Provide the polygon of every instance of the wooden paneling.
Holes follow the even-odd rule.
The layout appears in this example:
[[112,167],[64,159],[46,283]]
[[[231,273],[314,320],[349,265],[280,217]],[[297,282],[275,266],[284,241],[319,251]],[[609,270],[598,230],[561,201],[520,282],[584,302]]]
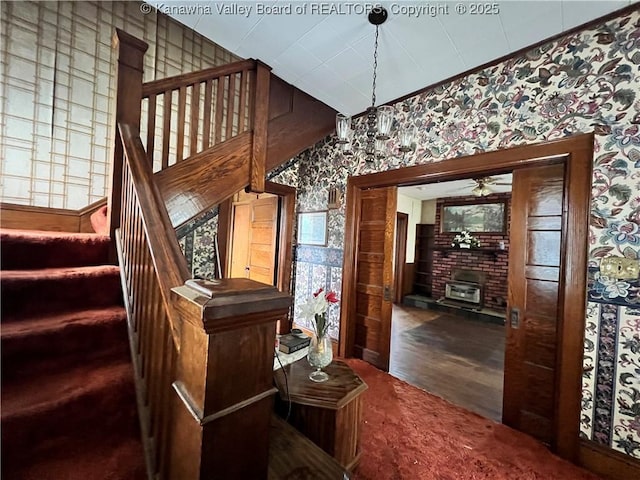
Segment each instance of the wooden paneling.
[[77,212],[63,209],[55,209],[0,203],[1,212],[0,219],[1,228],[25,229],[70,232],[79,232],[79,220]]
[[207,150],[157,173],[155,177],[171,219],[172,226],[176,228],[188,221],[202,212],[218,204],[233,194],[248,183],[249,173],[249,165],[246,160],[250,154],[251,138],[251,133],[243,133],[229,140],[214,146]]
[[556,392],[558,359],[556,355],[562,321],[561,311],[559,307],[560,282],[528,276],[540,271],[539,266],[559,270],[563,267],[560,261],[563,251],[560,228],[562,224],[564,189],[564,164],[518,169],[513,174],[512,215],[510,241],[509,280],[509,312],[519,311],[519,325],[513,324],[507,315],[507,346],[505,354],[505,381],[503,423],[533,436],[555,448],[558,418],[554,406]]
[[[358,269],[355,276],[356,286],[355,317],[356,325],[355,345],[361,356],[384,370],[388,370],[391,316],[391,307],[393,299],[392,288],[392,268],[394,233],[394,227],[396,219],[396,188],[390,187],[362,192],[359,217],[358,260]],[[389,295],[385,299],[385,289]]]
[[274,106],[274,110],[269,114],[266,171],[269,171],[321,140],[335,129],[335,121],[336,111],[298,89],[289,85],[281,79],[272,73],[270,84],[270,97],[269,104]]
[[640,461],[622,453],[588,440],[581,439],[579,449],[579,464],[588,469],[610,480],[623,480],[636,479],[640,478]]
[[70,232],[95,233],[91,227],[90,216],[97,210],[106,205],[106,198],[79,210],[60,209],[20,205],[5,203],[0,203],[0,227],[2,228]]
[[[170,472],[165,478],[266,478],[268,462],[267,441],[273,396],[273,343],[275,335],[275,323],[289,308],[292,298],[276,289],[247,279],[226,279],[219,282],[197,281],[174,289],[174,303],[185,321],[173,388],[175,392],[170,451],[171,455]],[[252,462],[245,462],[248,448],[251,452]]]

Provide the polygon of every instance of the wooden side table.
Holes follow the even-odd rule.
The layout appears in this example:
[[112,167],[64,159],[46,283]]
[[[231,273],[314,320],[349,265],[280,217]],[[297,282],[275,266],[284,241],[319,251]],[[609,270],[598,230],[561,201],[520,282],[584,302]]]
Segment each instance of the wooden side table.
[[[316,383],[307,378],[312,369],[305,358],[284,367],[288,381],[289,395],[292,404],[289,422],[301,432],[338,461],[342,466],[351,471],[356,467],[360,459],[359,438],[362,413],[362,400],[361,395],[368,387],[358,375],[344,362],[336,361],[324,369],[330,376],[328,382]],[[274,374],[279,393],[277,408],[279,414],[284,417],[287,413],[288,406],[283,369],[279,369]]]

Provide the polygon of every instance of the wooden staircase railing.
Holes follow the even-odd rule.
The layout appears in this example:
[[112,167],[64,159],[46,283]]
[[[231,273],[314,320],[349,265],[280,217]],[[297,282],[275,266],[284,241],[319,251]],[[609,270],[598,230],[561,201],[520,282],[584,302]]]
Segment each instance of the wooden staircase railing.
[[145,450],[148,470],[155,472],[167,471],[166,450],[169,444],[170,424],[171,384],[174,380],[176,360],[180,346],[181,320],[171,300],[171,289],[184,283],[190,277],[184,257],[177,242],[167,235],[157,234],[171,228],[166,211],[157,207],[162,205],[151,171],[147,166],[144,150],[134,128],[126,124],[119,124],[119,134],[125,154],[122,175],[122,203],[120,227],[116,232],[116,241],[128,319],[129,335],[136,378],[137,400],[143,435],[150,443]]
[[[267,129],[269,110],[270,68],[257,60],[246,60],[173,77],[142,83],[143,56],[147,48],[147,44],[118,29],[119,60],[123,89],[118,91],[116,114],[116,121],[137,127],[146,141],[146,159],[157,173],[156,181],[169,211],[172,224],[175,228],[228,197],[247,184],[253,192],[264,192],[267,149]],[[120,167],[117,163],[122,154],[116,150],[113,172],[111,223],[113,232],[118,224],[117,198],[119,191]],[[212,171],[217,181],[216,193],[212,202],[198,193],[212,190],[210,179]]]
[[[140,101],[142,94],[142,56],[147,45],[119,30],[116,37],[119,49],[117,82],[118,96],[116,115],[117,126],[112,189],[108,200],[111,210],[110,227],[116,246],[121,275],[135,378],[137,399],[149,479],[267,478],[269,425],[274,393],[272,373],[275,324],[289,309],[292,298],[273,287],[244,279],[231,279],[209,282],[191,280],[140,135],[140,114],[129,109],[126,101]],[[250,452],[251,461],[246,461],[246,452]]]
[[[174,77],[145,83],[142,88],[142,108],[146,118],[141,131],[143,139],[146,133],[146,146],[147,158],[157,172],[243,132],[251,130],[253,103],[251,93],[255,91],[256,60],[247,60]],[[156,153],[156,139],[160,144]],[[158,161],[154,163],[154,157],[159,157]]]

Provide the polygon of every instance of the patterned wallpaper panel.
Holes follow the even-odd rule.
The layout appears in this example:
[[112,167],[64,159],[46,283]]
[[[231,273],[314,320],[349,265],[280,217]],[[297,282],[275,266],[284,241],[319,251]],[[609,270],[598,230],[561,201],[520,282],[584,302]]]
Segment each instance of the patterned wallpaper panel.
[[140,2],[40,1],[1,1],[0,75],[0,200],[13,203],[49,207],[79,209],[106,196],[114,128],[114,104],[115,88],[114,67],[117,56],[111,45],[116,26],[150,44],[145,57],[145,81],[184,73],[237,60],[232,54],[166,16],[155,11],[145,15],[141,12]]
[[[640,459],[640,283],[600,277],[597,272],[600,259],[607,254],[640,259],[640,12],[636,9],[607,22],[545,44],[525,53],[412,97],[396,105],[397,124],[410,123],[418,128],[417,150],[402,157],[393,155],[368,163],[360,156],[344,157],[337,152],[330,137],[298,156],[298,206],[300,210],[320,210],[326,207],[326,192],[329,187],[344,188],[348,176],[364,174],[556,139],[587,132],[595,132],[591,221],[589,232],[589,300],[586,322],[581,435]],[[340,285],[341,273],[338,268],[305,261],[298,255],[296,286],[301,285],[300,275],[314,285]],[[340,250],[344,247],[344,208],[333,213],[329,223],[329,248]],[[295,294],[295,322],[307,326],[308,319],[301,317],[299,307],[308,297],[308,287]],[[337,324],[330,329],[333,336],[340,332]],[[366,126],[359,120],[358,129],[361,133]],[[339,323],[339,311],[330,318]],[[397,146],[390,141],[392,153]]]

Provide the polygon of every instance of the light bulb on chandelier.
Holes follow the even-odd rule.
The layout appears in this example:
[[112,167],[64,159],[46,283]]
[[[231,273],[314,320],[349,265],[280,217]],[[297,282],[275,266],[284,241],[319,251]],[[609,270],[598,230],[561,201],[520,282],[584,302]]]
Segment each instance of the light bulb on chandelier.
[[[388,17],[388,13],[383,7],[377,6],[372,9],[368,16],[369,22],[376,27],[374,44],[372,94],[371,106],[365,111],[366,124],[365,137],[357,142],[364,152],[368,161],[378,158],[386,158],[386,142],[391,139],[394,122],[395,107],[387,105],[376,107],[376,86],[377,74],[379,26],[385,22]],[[354,138],[353,122],[351,117],[339,112],[336,117],[336,134],[338,138],[336,143],[344,156],[353,155],[355,149]],[[415,127],[406,123],[398,129],[398,150],[403,154],[414,150]]]

